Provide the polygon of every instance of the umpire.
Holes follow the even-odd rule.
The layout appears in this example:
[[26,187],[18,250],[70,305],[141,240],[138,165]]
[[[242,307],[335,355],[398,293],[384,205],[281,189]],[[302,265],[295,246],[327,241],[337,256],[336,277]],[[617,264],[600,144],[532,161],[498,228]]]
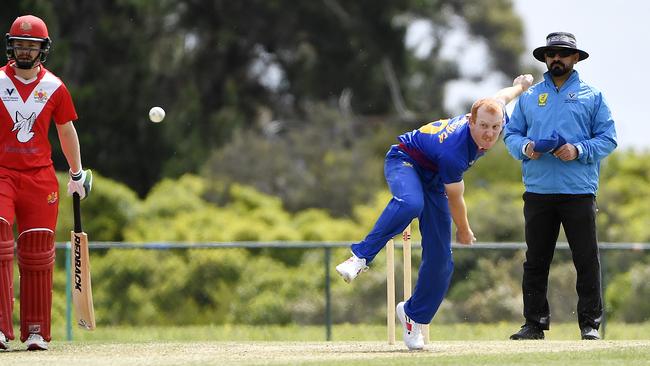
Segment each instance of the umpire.
[[611,112],[601,92],[583,81],[573,68],[575,64],[587,58],[589,53],[577,48],[575,36],[571,33],[558,32],[547,35],[546,45],[533,50],[533,57],[546,64],[548,70],[544,75],[544,80],[532,87],[521,96],[505,129],[504,140],[510,154],[522,162],[523,181],[525,186],[524,201],[525,235],[527,247],[522,286],[525,323],[510,339],[543,339],[550,325],[550,311],[547,298],[548,276],[561,224],[568,240],[577,274],[576,290],[579,298],[577,307],[578,319],[582,339],[601,339],[598,331],[603,313],[600,265],[596,231],[596,195],[599,178],[600,161],[609,155],[617,146],[615,127]]

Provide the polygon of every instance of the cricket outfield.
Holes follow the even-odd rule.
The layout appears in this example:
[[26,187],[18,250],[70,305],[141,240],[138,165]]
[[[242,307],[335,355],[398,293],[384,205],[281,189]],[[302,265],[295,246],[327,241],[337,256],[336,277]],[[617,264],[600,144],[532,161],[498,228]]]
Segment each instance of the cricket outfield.
[[431,324],[431,341],[423,351],[409,352],[402,342],[400,332],[395,346],[386,344],[386,325],[338,324],[333,329],[333,342],[325,342],[323,328],[319,326],[290,325],[284,326],[221,325],[168,327],[163,326],[133,327],[118,326],[114,327],[101,326],[91,332],[75,328],[72,342],[65,341],[64,327],[53,327],[54,340],[47,352],[26,352],[23,345],[16,341],[11,342],[12,351],[0,353],[0,366],[42,364],[59,366],[104,365],[130,366],[135,365],[263,365],[413,365],[414,361],[440,365],[589,365],[650,365],[650,322],[632,324],[608,322],[606,339],[601,341],[580,341],[578,327],[574,322],[554,324],[544,341],[509,341],[507,336],[520,327],[519,323],[504,322],[481,324],[458,323],[454,324]]
[[132,343],[66,342],[54,343],[48,352],[29,352],[18,350],[0,353],[0,362],[3,366],[33,364],[44,364],[58,366],[92,365],[96,366],[115,365],[271,365],[412,365],[416,362],[420,364],[453,365],[590,365],[650,365],[650,341],[644,340],[625,341],[433,341],[421,351],[410,352],[401,344],[390,346],[383,342],[372,341],[352,342],[267,342],[263,341],[247,342],[150,342]]

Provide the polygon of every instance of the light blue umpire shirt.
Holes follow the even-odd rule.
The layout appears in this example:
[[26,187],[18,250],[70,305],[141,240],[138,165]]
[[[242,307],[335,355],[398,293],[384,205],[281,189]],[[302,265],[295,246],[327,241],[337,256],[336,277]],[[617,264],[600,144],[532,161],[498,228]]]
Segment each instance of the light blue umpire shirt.
[[[512,112],[509,123],[505,126],[504,141],[510,154],[517,159],[522,161],[522,172],[524,185],[527,192],[543,194],[596,194],[598,187],[600,161],[610,154],[617,146],[615,127],[611,112],[601,92],[580,79],[578,73],[575,69],[559,90],[555,86],[549,72],[545,72],[543,81],[533,86],[521,95]],[[554,130],[577,148],[579,157],[572,161],[563,161],[546,152],[537,160],[530,160],[523,152],[527,143],[534,140],[550,137]]]

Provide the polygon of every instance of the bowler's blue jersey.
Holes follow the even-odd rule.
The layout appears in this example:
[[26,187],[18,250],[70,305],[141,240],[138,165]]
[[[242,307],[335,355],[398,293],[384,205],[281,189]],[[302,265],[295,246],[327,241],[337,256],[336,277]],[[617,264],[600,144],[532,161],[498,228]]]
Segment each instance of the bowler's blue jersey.
[[443,119],[429,123],[416,130],[402,134],[397,138],[400,142],[399,148],[405,152],[419,165],[423,168],[436,172],[443,184],[455,183],[462,180],[464,172],[483,154],[471,137],[469,126],[469,113],[449,119]]

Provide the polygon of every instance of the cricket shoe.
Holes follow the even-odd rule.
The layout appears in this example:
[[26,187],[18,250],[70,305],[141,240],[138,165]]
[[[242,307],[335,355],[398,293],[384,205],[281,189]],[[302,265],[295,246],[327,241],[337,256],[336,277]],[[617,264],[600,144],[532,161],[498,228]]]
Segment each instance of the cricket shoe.
[[38,334],[30,334],[28,338],[25,343],[28,351],[48,350],[48,342],[44,340],[42,336]]
[[599,334],[598,330],[590,326],[587,326],[581,329],[581,339],[584,340],[600,340],[601,338]]
[[512,340],[540,340],[545,338],[544,333],[542,327],[536,324],[532,324],[526,323],[521,328],[519,331],[511,335],[510,338]]
[[9,348],[9,342],[4,333],[0,331],[0,350],[8,350]]
[[423,349],[424,345],[424,338],[422,334],[422,324],[417,323],[410,318],[405,312],[404,308],[405,302],[399,302],[396,308],[396,314],[401,323],[403,327],[403,338],[405,343],[409,350],[419,350]]
[[364,258],[359,258],[353,254],[350,258],[336,266],[336,270],[343,278],[345,282],[349,283],[353,280],[358,276],[360,272],[369,270]]

